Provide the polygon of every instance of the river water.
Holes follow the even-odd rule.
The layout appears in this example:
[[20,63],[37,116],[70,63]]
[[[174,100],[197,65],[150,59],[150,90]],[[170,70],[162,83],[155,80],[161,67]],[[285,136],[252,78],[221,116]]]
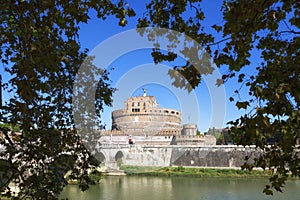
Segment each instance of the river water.
[[262,193],[264,186],[267,182],[266,179],[242,179],[220,178],[198,178],[176,177],[155,177],[133,176],[127,176],[113,177],[111,176],[102,178],[101,183],[90,187],[90,189],[84,192],[81,192],[76,185],[70,185],[65,188],[60,197],[61,198],[68,198],[71,200],[148,200],[255,200],[253,199],[264,200],[270,199],[275,200],[300,200],[300,180],[292,180],[288,181],[284,190],[284,193],[275,192],[274,196],[267,196]]

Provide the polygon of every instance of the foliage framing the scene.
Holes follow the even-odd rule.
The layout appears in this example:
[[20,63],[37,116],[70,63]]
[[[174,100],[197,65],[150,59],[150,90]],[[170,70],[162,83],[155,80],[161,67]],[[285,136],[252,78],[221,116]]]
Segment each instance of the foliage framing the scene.
[[[240,84],[242,88],[236,88],[234,97],[229,97],[230,102],[236,101],[237,109],[247,109],[247,114],[236,120],[229,122],[230,127],[230,133],[236,144],[249,145],[255,145],[266,152],[253,163],[247,163],[242,167],[250,170],[254,167],[260,167],[274,171],[270,181],[271,185],[266,186],[264,193],[273,195],[273,189],[281,191],[286,179],[290,175],[299,177],[300,171],[299,147],[298,143],[300,134],[300,113],[299,109],[300,97],[299,91],[300,85],[300,3],[296,0],[285,1],[281,0],[224,0],[220,9],[223,15],[223,21],[212,25],[215,34],[208,33],[202,23],[205,18],[205,14],[200,7],[205,2],[191,0],[183,1],[163,0],[165,1],[152,1],[147,4],[148,11],[139,21],[139,27],[147,26],[162,27],[182,32],[193,38],[212,56],[215,63],[218,67],[228,68],[228,73],[223,74],[222,78],[215,83],[219,86],[235,76]],[[174,72],[180,72],[189,82],[193,89],[197,87],[203,74],[212,73],[209,69],[205,71],[197,70],[188,62],[183,66],[176,66],[171,74],[175,85],[179,87],[185,87],[184,83]],[[154,49],[152,54],[156,61],[173,61],[175,57],[172,53],[165,54],[158,49]],[[241,89],[248,88],[251,99],[242,99],[238,96]],[[251,56],[254,52],[260,55],[261,63],[254,67],[255,63],[251,63]],[[255,69],[251,69],[253,74],[244,74],[241,69],[249,66]],[[177,38],[168,35],[169,41],[175,43]],[[183,51],[193,53],[194,49],[186,47]]]
[[[87,169],[97,163],[83,145],[81,139],[74,130],[74,124],[72,114],[72,89],[77,71],[87,55],[87,50],[81,52],[78,32],[80,23],[87,23],[89,19],[89,11],[95,10],[99,19],[104,19],[111,14],[120,19],[120,25],[125,25],[126,16],[133,15],[132,11],[124,8],[122,2],[115,4],[109,1],[32,1],[21,0],[17,1],[5,1],[0,3],[0,46],[0,59],[6,71],[10,74],[11,78],[8,83],[3,84],[4,89],[13,95],[1,108],[1,122],[19,128],[21,132],[12,132],[9,127],[1,126],[1,145],[5,146],[5,151],[1,152],[0,169],[1,183],[0,188],[2,195],[19,199],[57,199],[63,188],[67,183],[65,177],[66,171],[72,171],[68,178],[77,179],[82,190],[86,190],[93,181],[88,177]],[[98,89],[95,95],[95,106],[98,111],[102,110],[104,104],[110,105],[113,89],[108,85],[108,71],[93,70],[95,77],[100,77],[98,84]],[[11,181],[19,189],[19,193],[13,193],[8,186]],[[87,60],[88,64],[93,68],[91,60]]]
[[[11,133],[9,128],[1,128],[2,143],[6,148],[1,160],[1,191],[5,190],[9,181],[15,181],[21,190],[17,198],[48,199],[55,199],[66,183],[64,177],[66,171],[72,170],[72,177],[79,179],[84,190],[89,182],[86,169],[90,167],[90,154],[82,145],[80,139],[71,129],[73,125],[71,102],[72,86],[77,71],[87,52],[81,52],[78,37],[79,24],[88,22],[90,10],[96,10],[98,19],[104,19],[109,15],[115,15],[119,20],[119,25],[125,26],[129,17],[135,15],[133,9],[127,6],[125,1],[70,1],[20,1],[5,1],[0,4],[1,24],[0,29],[1,59],[6,71],[10,73],[12,78],[4,85],[4,89],[15,94],[1,109],[1,123],[19,127],[23,134]],[[272,194],[272,189],[281,190],[288,173],[298,177],[300,172],[297,141],[299,137],[300,121],[299,100],[300,102],[299,89],[300,69],[299,65],[300,3],[296,0],[285,1],[281,0],[224,0],[222,5],[223,21],[212,26],[215,30],[215,35],[208,33],[202,23],[206,15],[201,9],[202,1],[190,0],[183,1],[167,0],[151,0],[146,5],[146,12],[138,20],[138,27],[162,27],[184,33],[199,43],[213,59],[218,67],[227,67],[228,71],[216,84],[221,84],[234,77],[245,87],[249,87],[249,93],[253,98],[249,100],[237,99],[230,97],[229,101],[236,101],[236,106],[240,109],[253,109],[237,120],[230,122],[232,126],[230,131],[236,143],[245,145],[254,144],[266,152],[253,164],[248,162],[244,167],[251,169],[257,167],[274,170],[274,174],[270,179],[271,185],[266,186],[264,193]],[[211,74],[213,69],[207,66],[200,70],[193,67],[187,59],[186,66],[177,66],[170,73],[175,85],[184,88],[187,84],[194,88],[200,83],[202,75]],[[96,105],[100,111],[103,104],[110,104],[110,97],[113,90],[107,83],[108,77],[107,72],[101,72],[100,90]],[[253,50],[259,53],[261,61],[250,75],[239,72],[242,68],[250,66]],[[177,57],[171,51],[167,54],[161,53],[158,46],[152,53],[155,62],[172,61]],[[176,46],[177,35],[169,35],[168,39]],[[186,48],[183,52],[197,52],[203,49]],[[182,74],[189,83],[177,76],[175,72]],[[238,87],[236,91],[238,97],[239,92]],[[8,197],[11,191],[7,191]]]

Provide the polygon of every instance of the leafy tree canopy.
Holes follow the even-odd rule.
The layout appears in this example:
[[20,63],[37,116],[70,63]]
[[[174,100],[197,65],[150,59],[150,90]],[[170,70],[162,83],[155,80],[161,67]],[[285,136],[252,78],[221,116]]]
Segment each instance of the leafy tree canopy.
[[[126,1],[48,1],[14,0],[0,3],[0,33],[0,59],[11,76],[9,83],[4,86],[6,90],[13,92],[14,96],[2,107],[1,122],[19,126],[23,135],[12,137],[6,128],[1,128],[3,137],[2,144],[6,146],[6,152],[2,155],[1,168],[5,172],[10,169],[13,173],[1,173],[1,190],[7,189],[7,183],[12,180],[18,183],[21,190],[18,198],[32,197],[34,199],[55,199],[66,183],[63,174],[72,169],[74,178],[79,178],[83,190],[90,181],[87,177],[86,170],[90,165],[91,156],[83,146],[80,140],[70,129],[73,125],[71,101],[73,81],[79,67],[86,55],[86,51],[82,52],[78,40],[79,23],[87,23],[89,19],[89,10],[96,10],[98,18],[103,20],[111,14],[119,18],[119,25],[126,26],[128,17],[136,15],[132,8],[126,6]],[[146,12],[138,18],[137,27],[147,26],[168,28],[186,34],[198,42],[214,60],[218,67],[228,67],[228,71],[216,84],[221,84],[233,77],[238,77],[238,82],[249,88],[249,93],[253,98],[249,100],[235,99],[231,96],[229,101],[236,101],[236,105],[239,109],[254,108],[251,112],[231,123],[231,131],[237,143],[246,145],[255,144],[266,151],[253,165],[247,165],[251,170],[253,166],[274,169],[274,175],[270,180],[272,184],[265,189],[266,194],[272,193],[272,188],[280,191],[288,173],[298,176],[300,172],[297,141],[299,134],[300,115],[299,108],[299,81],[300,77],[299,66],[300,3],[296,0],[285,1],[281,0],[224,0],[221,9],[223,16],[223,22],[212,26],[219,35],[218,40],[216,36],[206,32],[202,24],[206,14],[201,10],[202,2],[195,0],[178,1],[170,0],[150,0],[145,7]],[[199,84],[203,75],[211,73],[213,69],[209,65],[196,70],[188,59],[185,66],[178,66],[174,69],[183,75],[192,87],[186,89],[190,90]],[[95,104],[100,111],[104,104],[111,104],[110,97],[113,90],[108,83],[108,73],[95,71],[101,78]],[[250,65],[252,50],[258,50],[263,61],[257,66],[255,74],[249,75],[239,72],[242,68]],[[152,53],[155,62],[172,61],[177,57],[171,51],[165,54],[157,47]],[[175,73],[169,73],[178,87],[185,87]],[[277,138],[275,144],[268,147],[266,139],[273,136]],[[187,56],[191,52],[201,51],[202,49],[187,48],[182,50]],[[169,35],[170,42],[176,44],[177,35]]]
[[[72,105],[73,83],[79,67],[87,56],[86,51],[80,51],[78,30],[81,23],[88,23],[90,10],[96,10],[98,19],[104,19],[111,14],[120,19],[120,25],[125,25],[124,21],[128,15],[135,14],[130,10],[125,8],[122,2],[116,3],[108,1],[46,1],[18,0],[1,2],[0,9],[0,60],[6,70],[11,76],[9,82],[4,84],[4,89],[13,95],[2,108],[0,118],[2,123],[21,128],[21,134],[12,134],[9,127],[1,126],[1,145],[5,145],[5,151],[1,152],[0,171],[0,191],[9,197],[12,193],[8,187],[8,183],[14,181],[20,190],[15,199],[56,199],[63,188],[67,183],[64,176],[68,170],[72,170],[71,178],[79,180],[79,186],[84,190],[92,181],[88,178],[87,169],[93,166],[93,159],[73,129]],[[113,90],[108,83],[108,72],[96,70],[91,58],[86,61],[87,65],[91,66],[92,74],[96,77],[100,77],[96,94],[95,103],[97,110],[101,110],[104,104],[110,105]],[[85,77],[85,82],[91,81],[95,77]]]
[[[297,144],[300,134],[300,114],[299,107],[300,69],[299,65],[300,61],[300,3],[295,0],[286,1],[280,0],[224,0],[221,9],[223,16],[223,23],[211,25],[221,36],[221,39],[206,32],[202,24],[206,14],[201,10],[202,2],[193,0],[181,1],[163,0],[165,1],[152,1],[147,4],[148,11],[144,17],[139,20],[139,26],[149,26],[169,28],[187,34],[203,46],[213,58],[215,63],[219,67],[228,67],[228,73],[223,74],[222,80],[218,80],[216,84],[221,84],[233,77],[237,77],[243,88],[247,87],[252,98],[248,100],[230,98],[229,101],[236,101],[236,106],[240,109],[254,108],[249,112],[236,121],[228,122],[232,127],[230,131],[237,144],[249,145],[254,144],[266,152],[252,164],[244,165],[250,169],[257,167],[268,168],[274,170],[274,174],[270,180],[272,185],[266,187],[264,192],[272,195],[272,189],[281,190],[289,172],[294,176],[300,176],[299,148]],[[208,71],[195,70],[188,60],[185,66],[179,66],[174,69],[183,74],[193,88],[199,84],[202,75],[211,72],[208,67]],[[242,68],[247,67],[252,64],[250,58],[254,50],[258,52],[262,61],[250,75],[240,72]],[[171,54],[165,55],[158,49],[154,49],[154,58],[159,61],[164,60],[172,61],[175,57]],[[272,146],[267,145],[268,138],[275,138],[276,142]],[[176,38],[168,37],[172,41],[176,44]],[[181,86],[179,81],[175,79],[175,85]],[[184,51],[194,51],[191,48]],[[235,92],[239,95],[239,88]]]

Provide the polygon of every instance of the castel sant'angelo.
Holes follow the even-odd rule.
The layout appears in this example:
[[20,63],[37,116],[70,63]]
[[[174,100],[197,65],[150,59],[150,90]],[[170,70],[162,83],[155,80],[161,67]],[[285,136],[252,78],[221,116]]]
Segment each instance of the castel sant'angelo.
[[154,96],[147,96],[146,90],[143,88],[144,94],[141,96],[131,97],[124,102],[124,108],[119,110],[112,111],[112,130],[102,132],[101,142],[104,143],[119,143],[117,144],[127,143],[132,140],[139,144],[166,145],[178,145],[182,144],[199,145],[212,145],[216,144],[216,139],[212,136],[196,135],[197,131],[197,126],[194,124],[181,124],[181,112],[175,109],[163,108],[159,107]]

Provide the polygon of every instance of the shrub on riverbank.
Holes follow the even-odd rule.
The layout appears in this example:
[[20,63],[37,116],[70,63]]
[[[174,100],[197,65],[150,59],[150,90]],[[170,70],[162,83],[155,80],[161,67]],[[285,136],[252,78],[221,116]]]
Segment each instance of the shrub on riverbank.
[[96,170],[92,170],[89,174],[89,176],[93,182],[94,181],[96,183],[100,182],[100,181],[102,177],[102,173]]
[[130,166],[122,166],[121,169],[124,170],[127,175],[135,175],[158,176],[174,176],[197,177],[238,177],[236,178],[243,177],[253,177],[257,178],[262,177],[267,177],[270,175],[267,171],[255,170],[250,171],[237,169],[230,169],[208,168],[195,168],[179,166],[177,167],[150,167]]

